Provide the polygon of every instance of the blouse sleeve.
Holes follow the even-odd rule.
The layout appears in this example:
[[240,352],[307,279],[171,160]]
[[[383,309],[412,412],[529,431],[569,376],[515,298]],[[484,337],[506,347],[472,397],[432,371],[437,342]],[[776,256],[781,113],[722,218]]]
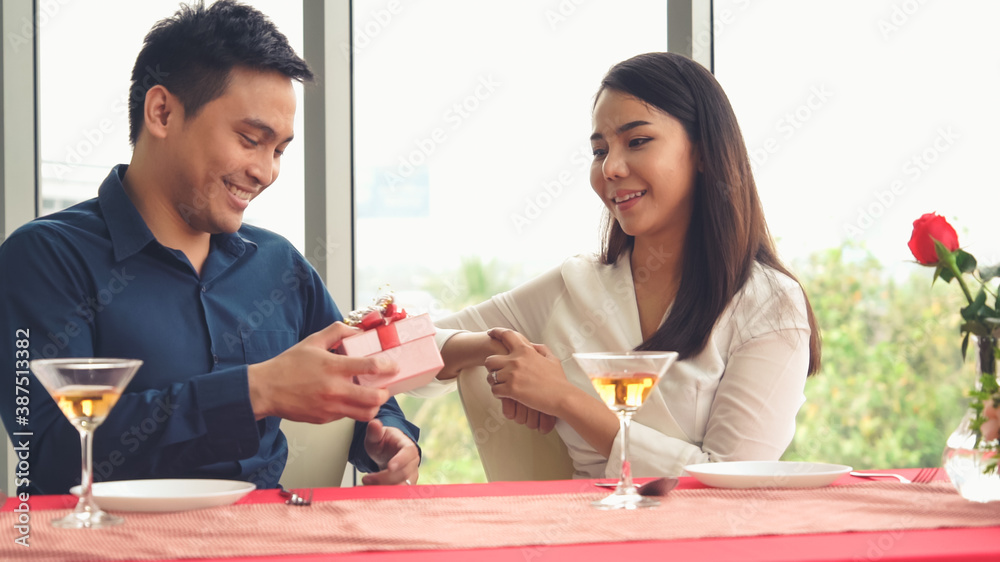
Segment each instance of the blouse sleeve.
[[[437,330],[435,338],[438,349],[442,349],[449,338],[462,331],[484,331],[494,328],[506,328],[519,332],[532,341],[537,341],[549,311],[561,286],[560,269],[556,268],[517,287],[510,291],[499,294],[484,302],[464,309],[435,322]],[[405,394],[425,398],[439,396],[457,389],[457,379],[443,381],[435,379],[430,384],[409,391]]]

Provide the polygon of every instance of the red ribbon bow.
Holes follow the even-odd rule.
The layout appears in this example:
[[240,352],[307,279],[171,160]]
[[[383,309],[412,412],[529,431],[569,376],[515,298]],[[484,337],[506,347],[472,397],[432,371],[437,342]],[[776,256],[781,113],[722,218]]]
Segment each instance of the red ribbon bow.
[[399,346],[400,344],[398,334],[393,322],[406,318],[407,314],[405,310],[396,306],[397,305],[391,303],[386,306],[384,311],[374,310],[366,314],[363,317],[359,325],[360,328],[366,331],[373,329],[377,332],[381,347],[383,350]]

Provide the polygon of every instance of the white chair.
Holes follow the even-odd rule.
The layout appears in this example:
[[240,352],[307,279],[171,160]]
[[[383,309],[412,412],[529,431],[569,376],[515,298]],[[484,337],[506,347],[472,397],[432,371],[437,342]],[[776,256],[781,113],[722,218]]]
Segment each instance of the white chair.
[[463,370],[458,379],[458,388],[465,413],[473,435],[486,476],[489,481],[527,481],[571,479],[574,473],[573,466],[565,445],[555,431],[544,435],[504,417],[500,401],[493,396],[489,384],[486,380],[487,370],[482,367]]
[[281,484],[287,489],[298,488],[341,487],[348,460],[355,422],[351,419],[345,418],[329,423],[320,425],[282,420],[280,426],[287,439],[289,452],[287,463],[280,479]]

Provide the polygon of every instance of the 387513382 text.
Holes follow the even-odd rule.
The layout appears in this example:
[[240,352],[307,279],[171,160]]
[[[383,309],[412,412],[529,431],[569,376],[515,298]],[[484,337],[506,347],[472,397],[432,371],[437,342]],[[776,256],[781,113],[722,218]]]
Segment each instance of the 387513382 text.
[[[11,431],[14,453],[16,457],[15,478],[15,489],[11,494],[16,494],[15,521],[14,528],[16,532],[14,542],[25,547],[29,546],[31,516],[29,502],[30,496],[27,491],[17,492],[17,488],[26,487],[30,480],[30,444],[32,431]],[[30,382],[29,371],[31,355],[30,348],[30,328],[16,329],[14,336],[14,389],[13,398],[15,402],[14,421],[20,429],[28,429],[30,414]]]

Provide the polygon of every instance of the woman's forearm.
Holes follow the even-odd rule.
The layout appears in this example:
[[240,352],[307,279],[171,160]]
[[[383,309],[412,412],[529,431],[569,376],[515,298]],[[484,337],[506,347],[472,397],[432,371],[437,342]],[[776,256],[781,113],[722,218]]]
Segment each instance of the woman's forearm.
[[617,416],[600,401],[575,387],[575,391],[566,393],[555,416],[566,422],[589,444],[600,454],[606,457],[610,456],[620,425]]
[[458,332],[447,340],[440,351],[444,366],[437,376],[438,380],[447,380],[456,378],[461,370],[477,366],[482,366],[486,358],[491,355],[506,354],[507,350],[501,343],[493,339],[485,332]]

